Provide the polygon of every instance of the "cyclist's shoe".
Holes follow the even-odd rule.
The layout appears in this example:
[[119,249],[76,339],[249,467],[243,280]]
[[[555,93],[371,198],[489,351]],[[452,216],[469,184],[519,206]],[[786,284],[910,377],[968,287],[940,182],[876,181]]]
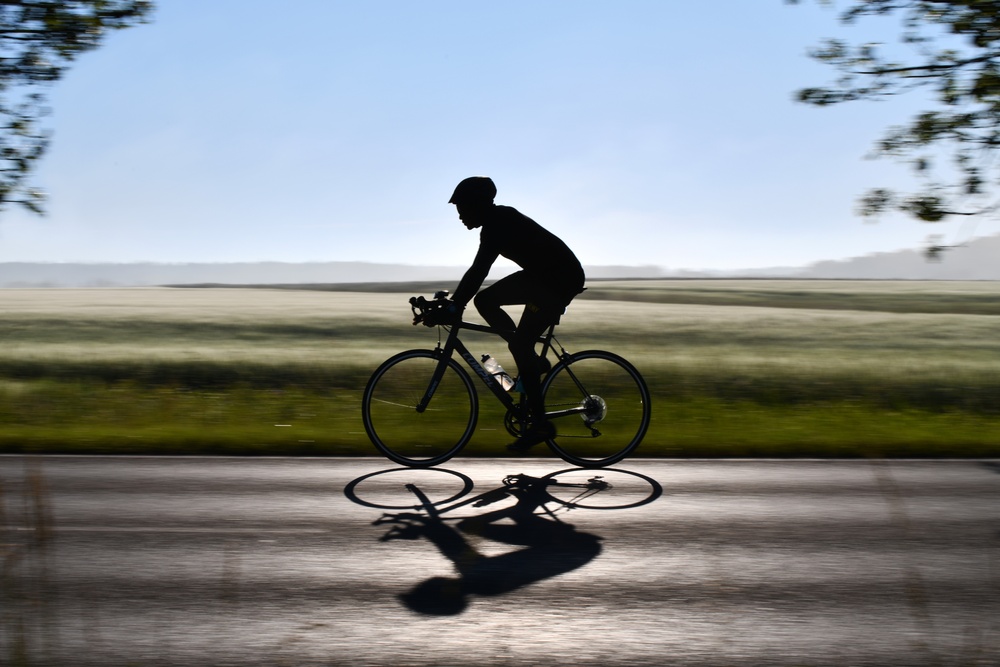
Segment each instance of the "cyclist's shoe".
[[536,445],[540,444],[557,435],[555,425],[548,421],[544,421],[532,425],[516,440],[507,446],[507,450],[516,453],[524,453]]

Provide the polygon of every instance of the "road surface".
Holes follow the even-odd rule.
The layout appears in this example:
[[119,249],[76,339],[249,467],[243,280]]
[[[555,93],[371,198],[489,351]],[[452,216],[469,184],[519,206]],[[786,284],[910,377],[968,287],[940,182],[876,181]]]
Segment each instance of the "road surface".
[[[381,459],[22,457],[0,456],[0,664],[113,665],[478,665],[796,665],[1000,665],[1000,463],[988,461],[627,461],[610,471],[572,471],[556,460],[453,460],[445,470],[402,470]],[[576,485],[602,474],[591,490],[545,486],[536,480],[559,471],[549,479]],[[519,489],[504,490],[503,478],[525,474]]]

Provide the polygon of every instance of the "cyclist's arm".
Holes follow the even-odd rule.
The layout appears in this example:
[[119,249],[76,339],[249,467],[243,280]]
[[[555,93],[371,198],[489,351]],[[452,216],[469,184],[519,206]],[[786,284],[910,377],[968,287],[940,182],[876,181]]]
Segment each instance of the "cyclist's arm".
[[467,270],[455,291],[453,298],[454,303],[461,308],[465,307],[479,289],[486,278],[493,264],[499,255],[498,251],[481,243],[475,259],[471,267]]

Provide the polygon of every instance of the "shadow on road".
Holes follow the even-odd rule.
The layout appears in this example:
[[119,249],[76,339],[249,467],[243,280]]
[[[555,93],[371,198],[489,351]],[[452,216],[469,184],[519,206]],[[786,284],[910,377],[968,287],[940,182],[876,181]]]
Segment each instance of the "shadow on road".
[[[1000,474],[1000,462],[987,461],[981,464],[988,469],[989,469],[998,474]],[[1000,531],[998,531],[996,536],[1000,537]]]
[[[418,501],[409,511],[383,514],[372,525],[389,527],[379,542],[428,539],[453,566],[454,576],[436,576],[423,581],[399,596],[400,601],[415,612],[432,615],[454,615],[464,612],[471,596],[496,596],[510,593],[530,584],[577,569],[596,558],[602,551],[601,536],[577,530],[573,525],[562,520],[557,513],[579,508],[600,509],[624,509],[654,502],[663,492],[657,481],[636,473],[620,470],[600,471],[605,475],[593,475],[594,471],[564,470],[538,478],[522,474],[507,476],[499,487],[460,501],[471,491],[471,480],[459,473],[437,469],[437,474],[452,475],[463,481],[464,491],[434,503],[417,482],[405,482],[402,487]],[[381,505],[359,494],[359,485],[377,476],[391,474],[403,480],[412,476],[426,476],[429,472],[400,469],[369,474],[355,480],[345,488],[345,495],[358,504],[395,509],[399,506]],[[642,493],[619,493],[615,499],[615,486],[605,478],[608,473],[646,487]],[[485,555],[475,544],[483,541],[521,547],[498,555]],[[441,516],[464,507],[467,511],[497,505],[495,509],[453,517]]]

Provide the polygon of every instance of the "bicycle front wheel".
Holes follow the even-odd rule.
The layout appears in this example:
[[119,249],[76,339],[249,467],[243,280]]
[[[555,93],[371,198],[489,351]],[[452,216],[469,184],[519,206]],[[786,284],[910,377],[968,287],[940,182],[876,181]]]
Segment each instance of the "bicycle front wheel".
[[373,444],[388,458],[403,465],[414,467],[426,467],[440,464],[455,455],[472,437],[478,416],[478,398],[470,378],[453,359],[447,360],[442,378],[425,409],[419,412],[417,407],[427,394],[433,375],[441,360],[439,355],[430,350],[412,350],[393,356],[377,368],[369,380],[362,398],[362,416],[365,429]]
[[553,451],[567,462],[582,467],[600,467],[612,464],[626,457],[639,445],[649,426],[651,412],[649,391],[641,375],[629,362],[617,355],[607,352],[595,350],[573,354],[558,364],[545,379],[542,387],[546,411],[557,428],[558,436],[548,441]]

